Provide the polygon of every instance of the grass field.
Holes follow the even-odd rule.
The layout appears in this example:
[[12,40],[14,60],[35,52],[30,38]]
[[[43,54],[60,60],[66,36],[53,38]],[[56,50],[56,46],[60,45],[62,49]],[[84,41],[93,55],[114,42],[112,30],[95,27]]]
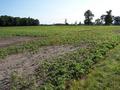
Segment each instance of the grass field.
[[[29,26],[27,27],[0,27],[0,57],[1,61],[0,62],[0,90],[4,89],[9,90],[9,89],[14,90],[119,90],[120,88],[120,54],[120,26]],[[6,85],[7,80],[9,83]]]

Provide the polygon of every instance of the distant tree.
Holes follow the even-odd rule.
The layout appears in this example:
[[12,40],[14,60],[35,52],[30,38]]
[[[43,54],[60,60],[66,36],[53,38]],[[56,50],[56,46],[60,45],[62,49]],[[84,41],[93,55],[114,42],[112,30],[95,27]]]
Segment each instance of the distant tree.
[[76,20],[74,24],[74,25],[78,25]]
[[105,19],[106,15],[102,15],[100,18],[103,25],[105,23]]
[[115,18],[114,16],[114,24],[116,25],[120,25],[120,16],[116,16]]
[[106,12],[107,14],[105,18],[105,24],[107,25],[111,25],[113,21],[112,10],[110,10]]
[[3,23],[0,15],[0,26],[2,26],[2,22]]
[[5,16],[0,16],[0,26],[30,26],[34,25],[32,26],[39,25],[39,20],[38,19],[34,19],[29,17],[30,18],[25,18],[15,17],[4,15]]
[[68,25],[67,19],[65,19],[65,25]]
[[20,22],[21,18],[19,17],[15,17],[15,26],[20,26],[21,25]]
[[112,16],[112,10],[108,10],[110,11],[106,11],[107,15],[103,15],[102,14],[101,19],[103,23],[104,21],[105,25],[111,25],[113,21],[114,16]]
[[102,25],[102,23],[101,18],[100,20],[99,18],[95,20],[95,24],[98,25]]
[[89,10],[88,10],[84,13],[85,19],[84,21],[85,25],[91,25],[92,24],[92,20],[94,16],[94,14]]
[[78,25],[81,25],[81,23],[80,21]]
[[1,16],[1,26],[5,26],[8,25],[8,18],[5,14],[5,16]]
[[39,25],[40,23],[38,19],[37,19],[33,21],[33,25]]

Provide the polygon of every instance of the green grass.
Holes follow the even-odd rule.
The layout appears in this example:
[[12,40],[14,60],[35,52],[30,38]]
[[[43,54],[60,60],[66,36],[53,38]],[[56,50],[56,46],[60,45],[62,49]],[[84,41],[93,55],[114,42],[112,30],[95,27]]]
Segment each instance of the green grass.
[[[17,88],[14,90],[20,90],[18,89],[24,88],[25,90],[29,87],[23,87],[26,86],[32,87],[33,85],[34,87],[39,89],[42,90],[66,90],[64,89],[70,90],[70,88],[76,88],[72,90],[78,90],[76,89],[80,88],[75,85],[81,86],[75,83],[78,83],[76,82],[73,83],[73,81],[75,81],[79,80],[83,78],[88,74],[90,73],[90,71],[96,63],[98,63],[107,55],[107,51],[108,52],[114,48],[119,44],[117,43],[112,43],[108,42],[110,43],[95,44],[97,43],[88,43],[91,44],[90,47],[86,48],[82,48],[76,51],[69,53],[66,54],[62,56],[54,58],[50,60],[43,62],[45,63],[40,64],[38,68],[37,68],[35,73],[32,77],[36,78],[35,79],[35,82],[43,80],[43,84],[39,87],[35,87],[35,83],[31,84],[31,81],[34,81],[32,80],[27,81],[26,78],[22,77],[18,80],[15,78],[18,76],[13,76],[16,77],[12,80],[13,86],[13,87]],[[27,83],[21,82],[17,84],[15,83],[20,81],[22,80],[22,81],[26,80],[25,81]],[[19,87],[20,86],[22,87]]]
[[109,42],[114,41],[119,41],[119,34],[117,34],[113,31],[115,30],[119,30],[120,28],[120,27],[116,26],[93,26],[95,27],[87,26],[33,26],[29,27],[29,26],[27,27],[0,27],[0,37],[2,38],[6,37],[21,36],[42,37],[40,38],[42,39],[34,41],[29,43],[25,43],[19,46],[13,45],[9,47],[0,49],[0,58],[3,58],[7,56],[8,55],[16,53],[20,53],[26,51],[35,51],[39,48],[43,46],[56,45],[62,45],[67,44],[78,45],[82,42],[86,42],[84,43],[91,42],[95,42],[99,43],[109,41]]
[[[0,37],[2,38],[7,37],[20,36],[24,36],[41,37],[41,39],[20,45],[16,46],[16,45],[5,48],[0,49],[0,57],[3,58],[8,55],[14,54],[16,53],[20,53],[24,51],[32,52],[36,52],[37,49],[42,47],[43,46],[71,44],[70,45],[78,46],[82,43],[84,45],[89,45],[85,48],[81,48],[73,52],[71,52],[59,57],[56,57],[50,60],[47,60],[39,66],[36,70],[35,74],[30,78],[22,77],[18,77],[15,75],[12,76],[12,89],[14,90],[18,90],[23,89],[25,90],[29,88],[29,90],[33,90],[33,87],[37,89],[46,90],[63,90],[67,88],[71,89],[72,90],[99,90],[103,89],[108,90],[112,88],[115,88],[115,90],[119,89],[119,71],[120,67],[119,62],[119,58],[120,58],[119,54],[120,33],[116,30],[120,30],[120,26],[32,26],[30,27],[0,27],[0,32],[1,30]],[[40,81],[38,80],[43,80],[43,85],[40,85],[36,86],[37,81]]]
[[[41,62],[39,66],[36,70],[35,74],[31,77],[27,77],[17,76],[16,74],[11,77],[11,86],[12,90],[22,90],[20,89],[27,90],[25,89],[34,90],[63,90],[67,88],[71,89],[72,90],[106,90],[119,90],[120,88],[120,70],[119,72],[120,66],[120,50],[119,52],[120,47],[119,42],[120,44],[120,30],[120,26],[34,26],[28,27],[30,26],[26,27],[0,27],[0,38],[10,37],[17,36],[23,36],[40,37],[40,39],[38,40],[33,41],[21,44],[22,45],[14,45],[0,49],[0,58],[4,58],[8,55],[19,53],[27,52],[31,52],[36,53],[38,49],[42,47],[43,46],[62,45],[69,44],[75,46],[79,46],[82,44],[88,46],[85,48],[81,48],[77,50],[55,58],[46,60],[42,63]],[[40,80],[44,81],[42,85],[36,85],[39,80]]]
[[[100,44],[94,44],[94,46],[89,48],[81,49],[77,51],[70,54],[68,54],[61,58],[62,57],[54,59],[53,58],[53,62],[47,62],[44,64],[43,65],[45,71],[44,74],[46,74],[47,79],[46,79],[45,83],[45,87],[49,85],[53,87],[53,90],[62,90],[60,89],[64,90],[66,88],[69,90],[68,87],[70,88],[71,87],[70,82],[71,84],[72,80],[77,80],[81,79],[89,73],[89,71],[92,67],[94,65],[103,59],[108,51],[112,49],[118,45],[119,44],[115,44],[115,42],[113,43],[105,43],[98,45]],[[42,74],[41,71],[41,64],[39,69],[38,67],[39,70],[35,73],[37,73],[37,76]],[[80,56],[86,56],[84,57],[80,58],[82,57]],[[78,88],[74,89],[77,90],[77,89]],[[67,84],[66,82],[67,80]],[[49,90],[49,88],[47,89]],[[40,78],[41,80],[41,77]]]
[[92,67],[95,69],[91,69],[89,74],[87,75],[86,79],[78,80],[76,82],[76,80],[73,82],[71,90],[78,90],[76,89],[85,90],[120,90],[120,45],[118,46],[114,49],[109,51],[106,56],[102,61]]

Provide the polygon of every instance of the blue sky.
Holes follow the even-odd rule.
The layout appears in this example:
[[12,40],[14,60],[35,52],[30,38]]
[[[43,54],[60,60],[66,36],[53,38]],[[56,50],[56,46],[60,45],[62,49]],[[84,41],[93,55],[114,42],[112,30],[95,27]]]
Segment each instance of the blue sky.
[[[0,0],[0,15],[8,15],[13,16],[28,17],[37,18],[39,19],[41,23],[63,23],[65,19],[68,19],[69,24],[70,23],[74,23],[76,20],[77,22],[82,21],[83,23],[84,17],[84,12],[88,9],[92,10],[95,15],[95,18],[98,18],[102,15],[100,14],[105,14],[106,10],[112,9],[114,15],[120,15],[120,4],[119,6],[120,0]],[[108,2],[109,4],[106,3]]]

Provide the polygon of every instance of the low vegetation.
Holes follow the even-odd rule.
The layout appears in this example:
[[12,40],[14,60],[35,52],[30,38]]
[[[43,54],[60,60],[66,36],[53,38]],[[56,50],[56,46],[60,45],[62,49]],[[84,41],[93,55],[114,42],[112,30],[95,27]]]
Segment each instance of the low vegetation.
[[[95,71],[99,70],[99,71],[95,73],[102,73],[103,67],[97,67],[101,64],[98,63],[104,63],[109,66],[109,59],[111,60],[112,55],[114,60],[114,54],[111,53],[109,54],[112,50],[117,53],[118,49],[119,49],[120,37],[120,33],[115,31],[120,30],[120,26],[93,26],[95,27],[87,26],[47,26],[35,27],[31,26],[33,27],[0,27],[1,32],[0,35],[1,38],[7,37],[18,36],[25,36],[38,37],[42,37],[38,40],[37,40],[25,43],[18,45],[11,46],[3,48],[0,49],[0,58],[4,58],[8,55],[19,53],[22,53],[26,51],[29,52],[37,53],[38,48],[42,48],[42,46],[43,46],[66,45],[64,44],[72,45],[76,47],[80,47],[78,50],[66,53],[66,54],[56,57],[48,59],[41,63],[39,65],[35,70],[33,74],[26,77],[23,75],[18,75],[17,72],[12,74],[10,82],[11,81],[10,86],[11,90],[38,90],[36,89],[45,90],[75,90],[80,88],[89,90],[95,85],[100,85],[95,83],[94,83],[97,77],[94,75],[94,69]],[[112,68],[109,69],[111,74],[114,70],[115,70],[118,76],[119,74],[119,64],[117,62],[116,67]],[[89,85],[88,82],[93,80],[94,78],[94,82]],[[117,88],[118,88],[120,82],[117,81],[116,89]],[[81,84],[83,79],[85,83]],[[109,78],[106,75],[105,78]],[[99,89],[97,86],[95,89]],[[112,78],[113,80],[112,75],[111,75],[111,80]],[[119,61],[119,59],[115,59]],[[101,81],[101,85],[103,84]],[[106,84],[105,87],[107,87]]]
[[75,90],[79,88],[81,90],[119,90],[120,88],[120,63],[119,65],[120,59],[120,53],[119,48],[120,50],[120,45],[118,45],[118,46],[111,50],[106,54],[105,58],[100,61],[100,62],[93,66],[92,65],[92,69],[90,69],[91,74],[90,72],[86,77],[86,79],[84,79],[77,81],[79,80],[74,80],[71,85],[72,85],[71,88],[72,86],[71,90]]

